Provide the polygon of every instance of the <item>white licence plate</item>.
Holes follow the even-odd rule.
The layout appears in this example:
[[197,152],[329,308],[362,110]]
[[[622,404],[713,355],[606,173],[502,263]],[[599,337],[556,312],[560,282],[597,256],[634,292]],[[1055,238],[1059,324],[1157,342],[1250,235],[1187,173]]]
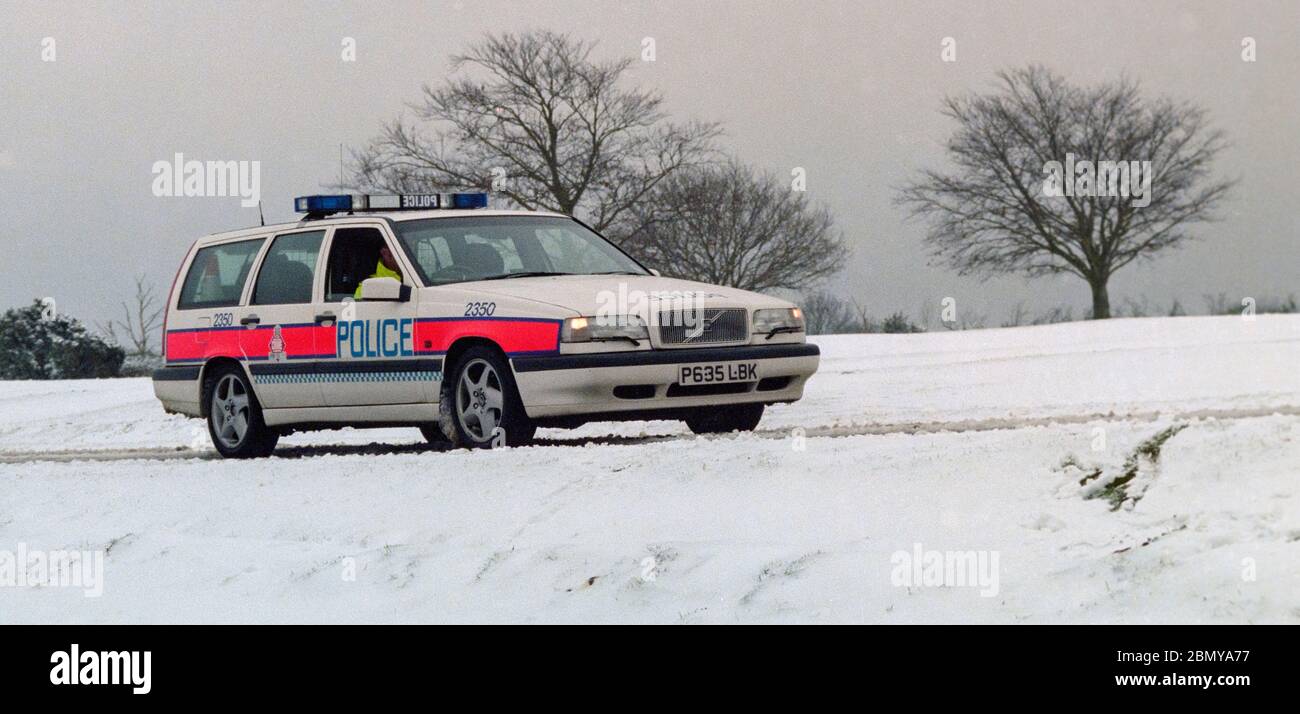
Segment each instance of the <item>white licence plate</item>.
[[681,365],[679,369],[679,383],[684,386],[691,385],[758,381],[756,362],[721,362],[719,363],[709,363]]

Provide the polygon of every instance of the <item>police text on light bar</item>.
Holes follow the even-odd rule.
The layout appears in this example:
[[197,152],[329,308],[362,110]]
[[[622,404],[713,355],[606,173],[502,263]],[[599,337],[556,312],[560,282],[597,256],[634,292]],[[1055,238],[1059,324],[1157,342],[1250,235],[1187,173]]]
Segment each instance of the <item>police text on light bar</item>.
[[448,193],[381,195],[317,195],[296,197],[294,203],[294,212],[324,214],[342,212],[448,209],[463,209],[486,208],[489,194],[482,192]]

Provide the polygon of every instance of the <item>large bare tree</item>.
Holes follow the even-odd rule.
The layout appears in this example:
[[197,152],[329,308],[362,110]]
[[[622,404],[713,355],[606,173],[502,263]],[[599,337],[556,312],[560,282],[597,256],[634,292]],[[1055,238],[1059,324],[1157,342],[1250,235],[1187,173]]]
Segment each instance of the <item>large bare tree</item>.
[[[1214,211],[1233,183],[1210,179],[1210,164],[1226,143],[1221,132],[1208,127],[1204,111],[1190,103],[1144,97],[1136,83],[1125,79],[1089,87],[1074,86],[1049,69],[1033,66],[999,73],[999,89],[992,93],[946,98],[943,111],[959,125],[945,147],[955,169],[948,172],[930,170],[901,190],[898,200],[916,216],[930,221],[927,241],[934,255],[962,273],[1020,272],[1031,276],[1070,273],[1082,277],[1091,287],[1094,319],[1110,317],[1108,282],[1115,272],[1138,259],[1149,259],[1188,240],[1192,224],[1214,219]],[[1118,164],[1102,168],[1102,162],[1150,162],[1149,192],[1141,197],[1136,172],[1125,180]]]
[[660,93],[622,86],[633,59],[599,60],[592,57],[596,44],[545,30],[521,34],[489,35],[452,60],[454,77],[441,85],[424,85],[422,98],[409,106],[418,122],[400,118],[385,124],[381,134],[363,149],[353,153],[352,188],[397,192],[474,187],[492,190],[526,209],[555,211],[575,215],[617,239],[628,232],[625,222],[632,207],[672,173],[710,159],[719,128],[713,123],[672,123],[666,118]]
[[780,289],[803,290],[840,270],[848,251],[828,209],[811,204],[804,193],[792,190],[789,184],[733,160],[676,174],[668,179],[633,211],[637,228],[624,244],[631,252],[669,275],[757,291]]

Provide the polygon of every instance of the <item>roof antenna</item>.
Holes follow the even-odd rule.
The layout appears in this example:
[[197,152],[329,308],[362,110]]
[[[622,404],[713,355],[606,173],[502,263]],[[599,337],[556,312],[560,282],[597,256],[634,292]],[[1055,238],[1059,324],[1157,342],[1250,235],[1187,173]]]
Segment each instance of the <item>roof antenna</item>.
[[264,227],[265,226],[265,222],[262,207],[262,202],[260,199],[258,203],[259,213],[260,225]]

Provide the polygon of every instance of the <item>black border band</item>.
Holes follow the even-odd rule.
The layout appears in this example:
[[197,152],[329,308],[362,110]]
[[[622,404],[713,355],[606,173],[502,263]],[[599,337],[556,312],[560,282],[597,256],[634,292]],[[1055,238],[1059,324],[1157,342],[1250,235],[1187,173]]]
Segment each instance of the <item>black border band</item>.
[[[350,360],[328,361],[303,361],[280,363],[257,362],[249,364],[250,373],[254,375],[286,375],[364,373],[387,373],[417,371],[439,372],[442,368],[442,359],[419,358],[415,359],[354,361]],[[200,377],[201,365],[167,366],[156,370],[151,374],[154,381],[194,381]]]
[[151,374],[154,381],[193,381],[199,379],[201,368],[198,364],[189,366],[179,366],[163,367],[156,370]]

